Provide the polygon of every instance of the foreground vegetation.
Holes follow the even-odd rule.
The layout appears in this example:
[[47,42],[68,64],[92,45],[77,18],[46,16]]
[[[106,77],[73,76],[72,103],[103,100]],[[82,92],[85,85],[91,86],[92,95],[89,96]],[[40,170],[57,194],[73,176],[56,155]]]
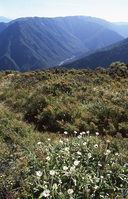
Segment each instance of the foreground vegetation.
[[128,67],[125,63],[116,62],[111,64],[110,68],[106,69],[99,67],[93,72],[89,69],[81,70],[54,69],[39,71],[33,71],[24,73],[20,73],[16,71],[6,71],[0,73],[0,154],[1,161],[0,164],[0,198],[15,199],[30,199],[53,198],[58,199],[73,198],[77,199],[92,198],[128,198],[128,192],[127,186],[128,182],[128,152],[127,139],[128,135]]

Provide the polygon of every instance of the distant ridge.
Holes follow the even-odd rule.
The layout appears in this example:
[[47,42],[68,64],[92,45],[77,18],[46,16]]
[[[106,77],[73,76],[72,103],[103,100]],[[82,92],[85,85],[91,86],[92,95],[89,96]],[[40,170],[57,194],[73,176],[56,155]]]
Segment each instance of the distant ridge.
[[82,69],[87,68],[94,69],[99,66],[106,68],[108,68],[112,62],[114,62],[118,61],[123,62],[127,64],[128,62],[128,38],[110,46],[98,51],[91,54],[87,56],[83,57],[82,58],[70,63],[63,65],[63,67],[69,68]]
[[115,31],[115,25],[111,24],[111,23],[101,19],[79,16],[73,17],[64,17],[48,18],[30,17],[17,19],[12,21],[8,23],[0,23],[0,70],[18,70],[22,72],[30,70],[49,68],[60,64],[69,59],[73,57],[77,58],[87,53],[91,53],[92,51],[100,49],[122,40],[125,38]]
[[13,19],[5,18],[7,17],[0,16],[0,22],[2,22],[7,23],[11,21]]

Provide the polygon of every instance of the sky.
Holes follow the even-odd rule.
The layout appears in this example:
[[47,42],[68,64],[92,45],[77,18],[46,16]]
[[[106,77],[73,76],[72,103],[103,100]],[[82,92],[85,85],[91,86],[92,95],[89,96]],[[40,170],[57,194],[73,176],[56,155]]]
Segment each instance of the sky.
[[128,22],[128,0],[0,0],[0,16],[3,16],[12,19],[14,19],[22,17],[32,17],[36,16],[41,17],[49,17],[68,16],[74,16],[79,15],[96,17],[104,19],[111,22]]

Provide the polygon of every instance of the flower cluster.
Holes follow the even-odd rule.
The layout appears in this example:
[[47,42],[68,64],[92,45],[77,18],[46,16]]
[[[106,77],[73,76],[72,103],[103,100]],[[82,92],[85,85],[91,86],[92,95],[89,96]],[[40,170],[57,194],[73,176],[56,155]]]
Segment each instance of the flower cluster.
[[[36,172],[37,179],[40,179],[40,187],[45,190],[39,194],[40,199],[43,193],[43,197],[49,198],[66,198],[70,195],[70,199],[73,198],[86,197],[94,198],[97,196],[100,198],[113,197],[113,193],[117,197],[120,189],[125,193],[126,185],[126,166],[119,160],[120,156],[119,150],[113,152],[111,147],[112,141],[104,140],[101,139],[98,132],[96,132],[95,136],[91,136],[91,134],[89,131],[81,133],[74,131],[74,138],[67,138],[68,132],[64,132],[65,138],[59,140],[53,145],[49,143],[47,148],[43,148],[42,144],[42,150],[45,156],[45,160],[40,162],[43,169]],[[121,165],[125,167],[123,171],[120,169]],[[35,186],[37,186],[38,182],[39,181],[35,182]],[[41,149],[38,143],[37,148]],[[115,180],[113,185],[113,179]]]

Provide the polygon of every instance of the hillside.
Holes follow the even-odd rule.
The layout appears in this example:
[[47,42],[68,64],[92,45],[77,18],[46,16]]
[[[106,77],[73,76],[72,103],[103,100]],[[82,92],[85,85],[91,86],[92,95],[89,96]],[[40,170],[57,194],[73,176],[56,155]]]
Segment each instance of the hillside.
[[[109,92],[105,91],[104,88],[100,88],[100,84],[103,87],[102,82],[108,87],[113,81],[116,86],[112,89],[117,89],[116,81],[120,79],[125,82],[125,87],[120,87],[119,95],[125,95],[121,100],[128,101],[124,98],[127,97],[127,90],[125,94],[123,91],[127,86],[128,70],[128,66],[124,63],[118,62],[113,62],[110,67],[106,69],[101,67],[95,68],[97,69],[93,71],[89,69],[79,70],[78,71],[74,69],[70,70],[58,68],[54,69],[50,69],[39,71],[22,73],[11,71],[5,71],[5,76],[1,78],[1,88],[0,99],[16,113],[22,113],[23,115],[24,121],[28,122],[31,124],[33,123],[38,130],[42,131],[46,130],[55,132],[64,130],[71,131],[72,128],[78,129],[83,132],[84,128],[89,128],[93,132],[94,128],[89,126],[91,119],[95,124],[95,128],[98,130],[100,127],[99,123],[94,119],[94,115],[91,115],[91,111],[93,111],[93,106],[100,107],[104,101],[108,99],[108,103],[106,104],[104,108],[109,109],[109,105],[113,103],[113,106],[118,106],[118,100],[113,94],[113,99],[109,100],[110,99]],[[115,135],[118,132],[122,132],[122,130],[120,131],[119,123],[123,120],[127,121],[127,117],[123,117],[122,120],[120,117],[119,121],[115,121],[114,126],[112,131]],[[110,110],[103,114],[109,114],[105,117],[111,117]],[[97,89],[98,86],[98,90],[93,93],[93,89],[94,85]],[[88,116],[86,122],[84,115],[85,111]],[[119,107],[121,106],[123,109],[124,104],[119,103]],[[124,130],[123,134],[127,135],[127,131]],[[95,118],[100,116],[96,112]],[[78,116],[81,120],[77,123]],[[105,126],[106,130],[108,132],[108,126]],[[104,129],[100,130],[104,135]],[[72,101],[76,101],[73,104]],[[127,113],[121,113],[127,115]],[[127,112],[127,107],[125,111]],[[3,71],[1,75],[4,73]],[[109,121],[113,122],[113,120]],[[89,110],[88,105],[90,108]],[[77,107],[78,109],[74,108]],[[110,133],[110,127],[109,130]]]
[[128,39],[125,39],[101,50],[93,53],[89,55],[83,57],[73,62],[71,62],[67,64],[66,63],[61,67],[72,68],[78,69],[87,68],[94,69],[99,66],[106,68],[113,62],[118,61],[128,63]]
[[4,23],[5,22],[0,22],[0,32],[1,32],[8,27],[8,24]]
[[23,18],[12,21],[5,25],[8,27],[4,27],[4,24],[0,24],[1,29],[0,38],[0,70],[18,70],[24,72],[24,71],[48,68],[55,66],[67,59],[74,57],[76,58],[92,50],[96,50],[114,43],[123,39],[123,37],[114,31],[106,28],[102,25],[94,22],[90,22],[86,20],[86,17],[69,17],[47,18],[40,18],[37,17],[33,18]]
[[88,47],[91,53],[92,50],[93,51],[103,48],[103,47],[111,45],[113,43],[115,43],[120,40],[120,35],[118,35],[115,31],[111,31],[110,29],[103,28],[105,29],[103,29],[97,33],[94,33],[96,34],[90,37],[90,38],[85,41],[85,43]]
[[128,163],[128,100],[128,65],[118,62],[110,64],[112,66],[106,69],[100,67],[93,71],[88,69],[80,70],[57,69],[49,69],[33,71],[22,73],[15,71],[4,71],[0,72],[0,199],[16,199],[20,198],[25,199],[46,199],[49,195],[51,199],[68,198],[72,196],[77,199],[87,198],[91,199],[104,198],[114,198],[128,199],[127,183]]
[[[32,20],[32,24],[31,21],[26,22],[15,22],[15,23],[11,25],[1,33],[0,42],[0,58],[1,56],[0,62],[1,70],[11,69],[12,70],[17,69],[22,71],[42,68],[46,68],[54,65],[63,59],[65,59],[69,56],[71,56],[76,53],[75,52],[74,47],[77,46],[77,54],[81,53],[85,51],[85,49],[82,44],[82,42],[72,36],[68,35],[68,37],[64,32],[61,36],[59,34],[57,38],[55,34],[42,25],[37,23]],[[61,41],[61,38],[66,41],[67,41],[68,45],[64,42]]]

